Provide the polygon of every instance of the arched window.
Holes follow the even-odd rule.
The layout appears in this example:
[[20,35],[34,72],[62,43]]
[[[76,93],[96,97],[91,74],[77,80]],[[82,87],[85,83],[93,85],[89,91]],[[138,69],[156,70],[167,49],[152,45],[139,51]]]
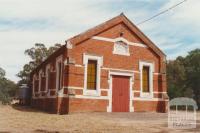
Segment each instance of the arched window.
[[57,91],[61,90],[62,89],[62,85],[63,77],[62,79],[63,73],[63,58],[64,57],[60,56],[58,58],[57,56],[56,63],[56,87]]
[[41,93],[42,89],[42,83],[43,71],[41,69],[39,72],[39,91],[37,92]]
[[37,74],[34,74],[33,79],[32,83],[33,81],[32,85],[33,83],[32,90],[32,95],[33,97],[37,96],[39,89],[39,79]]
[[46,93],[50,88],[50,79],[51,67],[49,63],[46,67],[46,91],[45,89]]
[[33,75],[32,84],[32,97],[35,97],[36,88],[37,86],[37,82],[36,84],[37,78],[35,74]]

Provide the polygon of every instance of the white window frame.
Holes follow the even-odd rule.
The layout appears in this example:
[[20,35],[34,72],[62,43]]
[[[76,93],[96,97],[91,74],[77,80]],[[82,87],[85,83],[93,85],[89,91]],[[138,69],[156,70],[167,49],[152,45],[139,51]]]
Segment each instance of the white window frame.
[[[62,55],[56,58],[56,92],[60,91],[58,90],[59,88],[58,87],[60,82],[62,87],[62,80],[58,81],[60,79],[58,78],[59,74],[58,71],[59,67],[58,64],[61,63],[61,75],[60,76],[63,77],[63,72],[62,74],[63,70],[63,56]],[[62,77],[62,79],[63,79],[63,78]],[[62,91],[62,88],[61,89]]]
[[[101,56],[89,55],[85,53],[83,55],[84,72],[84,84],[83,95],[94,96],[100,96],[100,81],[101,67],[103,64],[103,57]],[[97,73],[96,77],[97,75],[96,80],[96,90],[88,90],[87,87],[87,72],[88,60],[96,60],[97,62]]]
[[39,88],[38,93],[42,92],[41,91],[42,82],[43,72],[41,69],[39,72]]
[[46,67],[46,73],[45,71],[46,75],[46,89],[45,87],[46,90],[44,91],[48,92],[49,88],[49,80],[50,82],[48,71],[49,69],[51,72],[51,65],[49,63]]
[[[145,98],[153,98],[153,77],[154,67],[154,63],[144,62],[146,61],[140,61],[139,63],[140,77],[140,97]],[[148,66],[149,68],[149,92],[143,92],[143,85],[142,85],[143,83],[142,78],[143,80],[142,69],[143,71],[143,66]]]
[[[126,56],[130,56],[129,48],[129,44],[127,43],[130,43],[126,40],[122,38],[117,38],[115,42],[114,43],[113,50],[113,54],[122,55]],[[116,50],[116,46],[120,44],[117,43],[120,42],[120,41],[124,43],[126,45],[127,49],[128,52],[126,53],[121,52]]]

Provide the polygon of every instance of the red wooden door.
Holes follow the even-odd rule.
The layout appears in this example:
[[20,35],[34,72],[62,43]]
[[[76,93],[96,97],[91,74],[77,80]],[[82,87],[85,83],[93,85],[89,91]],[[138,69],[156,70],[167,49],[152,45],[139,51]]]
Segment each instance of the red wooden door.
[[129,85],[130,79],[129,81],[130,77],[124,76],[112,76],[112,112],[129,112],[129,101],[130,97],[129,89],[130,83]]

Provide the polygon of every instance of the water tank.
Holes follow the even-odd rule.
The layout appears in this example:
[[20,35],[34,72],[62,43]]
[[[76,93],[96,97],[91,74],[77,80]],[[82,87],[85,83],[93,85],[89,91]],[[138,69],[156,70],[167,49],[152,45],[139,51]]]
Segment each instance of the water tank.
[[31,93],[30,88],[26,85],[28,84],[22,84],[19,88],[18,94],[19,102],[20,100],[19,104],[24,105],[29,105],[30,103],[31,97]]

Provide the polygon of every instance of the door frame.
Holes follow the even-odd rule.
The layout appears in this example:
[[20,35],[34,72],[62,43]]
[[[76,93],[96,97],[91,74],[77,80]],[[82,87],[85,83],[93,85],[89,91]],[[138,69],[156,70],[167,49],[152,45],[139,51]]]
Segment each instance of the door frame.
[[129,87],[129,96],[130,94],[129,103],[129,112],[134,112],[133,101],[133,93],[132,88],[134,81],[133,83],[134,77],[134,73],[125,71],[126,72],[122,71],[109,71],[108,78],[109,89],[108,94],[109,103],[107,107],[107,112],[112,112],[112,88],[113,90],[112,85],[112,76],[123,76],[130,77],[129,84],[130,84]]

